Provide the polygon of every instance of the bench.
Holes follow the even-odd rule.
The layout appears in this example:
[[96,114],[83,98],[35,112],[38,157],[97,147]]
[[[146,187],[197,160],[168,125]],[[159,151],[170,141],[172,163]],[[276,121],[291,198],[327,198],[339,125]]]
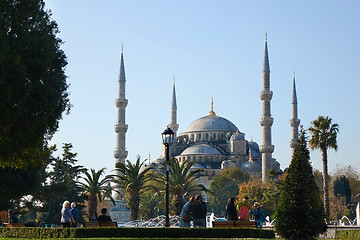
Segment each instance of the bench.
[[240,228],[256,228],[257,226],[256,222],[254,221],[213,221],[212,224],[213,227],[216,228],[235,228],[233,227]]
[[24,223],[4,223],[4,226],[7,227],[25,227]]
[[108,227],[117,227],[117,222],[99,222],[95,221],[97,222],[83,222],[83,227],[91,228]]

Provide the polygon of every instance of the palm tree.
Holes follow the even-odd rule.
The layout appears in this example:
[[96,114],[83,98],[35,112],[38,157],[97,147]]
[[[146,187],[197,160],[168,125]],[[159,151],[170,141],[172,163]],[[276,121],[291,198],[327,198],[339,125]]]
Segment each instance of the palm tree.
[[[200,177],[199,173],[203,171],[202,169],[192,169],[196,162],[192,161],[186,160],[181,163],[175,158],[171,159],[169,162],[169,191],[175,203],[175,214],[180,215],[184,202],[183,195],[187,192],[198,192],[207,190],[203,185],[197,184],[195,180]],[[165,182],[165,172],[162,176]],[[166,167],[163,163],[163,171]]]
[[140,206],[140,214],[142,219],[144,220],[148,220],[156,217],[156,214],[158,210],[159,204],[161,202],[161,198],[158,192],[154,191],[150,191],[142,195],[141,198],[139,208]]
[[332,118],[320,116],[310,124],[312,124],[312,127],[308,128],[312,135],[309,144],[312,150],[316,149],[320,149],[322,153],[323,169],[323,184],[324,196],[325,216],[327,221],[329,221],[329,197],[328,182],[327,149],[330,148],[334,149],[335,151],[338,149],[337,140],[337,134],[339,130],[338,124],[334,123],[332,125]]
[[96,211],[98,203],[105,199],[105,197],[111,197],[111,188],[110,184],[113,180],[113,176],[107,174],[102,180],[101,177],[104,174],[105,168],[103,168],[98,171],[94,169],[90,169],[90,173],[85,171],[85,177],[80,177],[86,182],[76,182],[82,189],[85,194],[88,195],[88,203],[89,215],[89,219],[93,219],[94,214],[96,218]]
[[156,176],[151,170],[154,168],[150,167],[146,168],[142,168],[146,159],[140,163],[140,157],[138,156],[136,163],[132,164],[129,160],[126,160],[126,164],[118,163],[117,162],[115,171],[119,172],[120,174],[115,181],[115,182],[119,187],[123,188],[128,199],[128,202],[130,206],[131,216],[131,220],[137,220],[139,215],[139,207],[141,195],[147,191],[154,188],[154,186],[148,183],[153,180],[156,180]]

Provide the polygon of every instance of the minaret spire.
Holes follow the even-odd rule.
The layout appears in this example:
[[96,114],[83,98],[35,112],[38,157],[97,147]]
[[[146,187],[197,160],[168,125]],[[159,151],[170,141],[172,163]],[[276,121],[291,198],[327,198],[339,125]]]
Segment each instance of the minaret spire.
[[295,76],[295,72],[293,72],[293,87],[292,98],[291,107],[292,117],[290,120],[290,125],[292,129],[291,136],[292,137],[290,141],[291,155],[292,157],[294,154],[294,153],[298,138],[298,127],[300,123],[300,119],[298,119],[297,97],[296,93]]
[[179,125],[177,123],[177,106],[176,99],[175,82],[175,78],[174,76],[173,85],[172,101],[171,106],[171,124],[170,122],[169,126],[171,129],[175,134],[175,136],[176,136]]
[[[115,101],[116,106],[118,110],[117,121],[115,125],[116,139],[116,148],[114,151],[114,156],[116,160],[116,163],[120,163],[125,164],[125,160],[128,153],[125,148],[126,134],[128,126],[125,122],[125,110],[129,101],[125,97],[125,85],[126,81],[124,64],[123,51],[123,46],[122,44],[121,51],[120,68],[119,72],[118,85],[119,83],[118,92],[118,97]],[[122,200],[121,198],[124,197],[117,194],[114,197],[115,199]]]
[[270,70],[268,54],[267,39],[267,32],[265,38],[265,45],[263,67],[263,71],[262,76],[263,82],[262,86],[263,90],[260,93],[260,98],[262,102],[262,116],[260,119],[260,124],[262,127],[262,144],[260,147],[260,151],[262,154],[262,182],[265,183],[267,178],[267,171],[271,170],[272,162],[273,162],[272,158],[272,154],[274,150],[274,146],[271,142],[271,127],[273,123],[273,119],[271,116],[271,111],[270,102],[274,93],[270,89]]
[[213,110],[213,96],[211,99],[211,109],[208,114],[208,116],[215,116],[216,115],[214,111]]

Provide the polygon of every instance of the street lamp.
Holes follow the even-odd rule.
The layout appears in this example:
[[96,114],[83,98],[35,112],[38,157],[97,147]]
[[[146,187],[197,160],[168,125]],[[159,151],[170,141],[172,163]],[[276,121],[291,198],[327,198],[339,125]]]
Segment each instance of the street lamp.
[[162,137],[163,143],[165,147],[166,168],[166,183],[165,181],[166,187],[166,212],[165,227],[169,227],[170,226],[169,215],[169,148],[172,143],[173,143],[174,139],[174,132],[168,127],[167,127],[162,134]]

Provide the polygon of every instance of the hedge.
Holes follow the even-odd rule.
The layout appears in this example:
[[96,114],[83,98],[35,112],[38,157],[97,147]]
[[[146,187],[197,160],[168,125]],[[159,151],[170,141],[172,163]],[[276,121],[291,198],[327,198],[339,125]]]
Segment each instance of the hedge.
[[126,238],[130,237],[139,238],[275,238],[275,234],[273,230],[238,228],[106,228],[108,227],[100,228],[39,228],[26,227],[22,228],[0,228],[0,238],[121,238],[119,237]]
[[360,239],[360,230],[340,230],[336,232],[336,234],[335,238],[338,239]]

